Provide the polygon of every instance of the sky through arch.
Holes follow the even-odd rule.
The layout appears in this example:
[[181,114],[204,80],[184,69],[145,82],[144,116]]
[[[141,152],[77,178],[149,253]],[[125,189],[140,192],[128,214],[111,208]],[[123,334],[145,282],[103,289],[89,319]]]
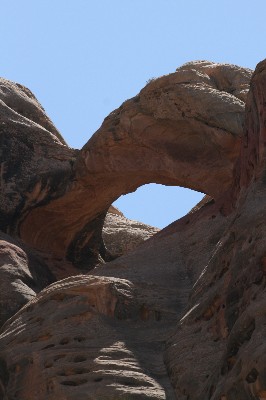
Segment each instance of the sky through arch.
[[136,219],[136,208],[138,211],[138,219],[143,222],[149,225],[153,225],[156,220],[156,227],[161,228],[161,229],[185,215],[204,197],[204,193],[197,192],[186,188],[162,185],[158,184],[147,184],[140,187],[134,192],[120,197],[114,204],[118,209],[122,210],[126,217],[130,219]]

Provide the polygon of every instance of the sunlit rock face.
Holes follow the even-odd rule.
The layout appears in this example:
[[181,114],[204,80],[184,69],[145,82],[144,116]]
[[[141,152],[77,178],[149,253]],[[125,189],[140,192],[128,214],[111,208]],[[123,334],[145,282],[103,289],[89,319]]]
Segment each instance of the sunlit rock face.
[[[17,106],[3,98],[1,112],[8,129],[0,132],[3,139],[10,138],[2,164],[2,213],[2,230],[9,233],[0,237],[0,279],[5,278],[0,299],[2,323],[6,321],[0,332],[0,399],[41,400],[68,399],[156,399],[207,400],[266,399],[265,315],[266,311],[265,279],[266,273],[265,205],[266,195],[265,167],[266,115],[266,61],[260,63],[252,77],[248,95],[251,71],[235,66],[199,61],[186,64],[174,73],[152,81],[135,97],[110,114],[101,127],[80,152],[69,149],[51,125],[19,112]],[[148,182],[182,185],[209,194],[189,214],[160,231],[134,248],[135,238],[144,230],[146,235],[154,232],[138,223],[136,227],[110,206],[114,199]],[[20,160],[17,169],[12,170],[8,160]],[[12,83],[8,83],[11,92],[18,90]],[[21,140],[26,152],[18,151]],[[107,235],[111,232],[113,236],[108,246]],[[113,257],[118,257],[110,262],[103,262]]]
[[106,248],[110,258],[114,259],[133,250],[146,240],[148,239],[158,232],[159,232],[159,229],[137,221],[126,218],[119,210],[112,206],[109,209],[105,219],[102,233],[104,244]]

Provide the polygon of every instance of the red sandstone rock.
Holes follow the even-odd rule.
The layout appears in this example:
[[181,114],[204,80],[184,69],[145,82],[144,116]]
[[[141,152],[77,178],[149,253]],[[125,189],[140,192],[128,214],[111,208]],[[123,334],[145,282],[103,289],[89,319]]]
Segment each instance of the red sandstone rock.
[[65,193],[33,210],[22,221],[19,228],[19,234],[28,244],[47,252],[52,252],[60,257],[66,257],[80,267],[89,269],[100,261],[105,256],[100,247],[100,240],[105,214],[111,203],[121,195],[131,192],[143,184],[153,182],[169,185],[178,185],[201,191],[217,199],[231,187],[235,162],[239,154],[244,114],[244,104],[243,99],[248,89],[251,71],[236,66],[207,63],[208,68],[201,63],[182,66],[176,72],[152,81],[134,98],[123,103],[121,107],[113,112],[106,118],[101,127],[86,144],[78,155],[74,168],[74,176]]
[[2,233],[0,233],[0,326],[10,317],[16,313],[21,307],[29,301],[41,290],[55,280],[55,278],[43,260],[36,254],[21,243]]
[[[0,230],[13,235],[19,233],[21,221],[35,208],[40,206],[61,195],[65,192],[72,174],[72,167],[74,151],[68,148],[58,132],[46,115],[40,105],[30,91],[22,86],[0,78],[0,135],[1,153],[0,157],[1,179],[0,210]],[[32,225],[29,230],[35,229]]]
[[[159,173],[156,178],[178,183],[185,178],[181,166],[186,165],[189,172],[186,186],[193,186],[197,176],[206,180],[196,183],[215,199],[207,197],[185,217],[167,227],[133,251],[111,262],[99,265],[86,276],[70,277],[53,284],[38,294],[3,326],[0,337],[0,398],[39,399],[120,399],[240,400],[264,399],[266,391],[265,367],[266,363],[265,334],[266,299],[265,294],[265,260],[266,254],[265,227],[265,166],[266,60],[258,65],[251,82],[251,89],[247,100],[245,129],[242,135],[240,105],[246,94],[249,71],[237,67],[200,62],[186,64],[178,72],[151,82],[140,94],[136,101],[130,100],[110,116],[80,154],[74,172],[76,184],[67,185],[57,200],[47,199],[47,205],[29,210],[19,232],[23,238],[36,247],[40,247],[38,240],[44,237],[46,250],[51,246],[45,226],[40,230],[38,223],[46,216],[52,239],[57,235],[62,240],[60,229],[52,229],[57,220],[66,230],[62,247],[71,245],[77,261],[77,249],[97,252],[101,245],[100,227],[109,204],[120,192],[133,190],[135,186]],[[81,224],[77,216],[83,217],[88,225],[74,246],[70,231],[80,232]],[[71,204],[76,206],[66,226],[63,211]],[[182,126],[194,126],[190,137],[193,153],[186,142],[189,129],[177,130]],[[170,155],[170,142],[176,150],[180,143],[184,159],[178,153]],[[135,151],[137,163],[133,165],[131,153],[126,151],[127,147]],[[91,210],[85,210],[86,190]],[[31,222],[33,230],[32,238],[27,234]],[[165,124],[165,130],[160,132],[160,124]],[[72,202],[79,193],[78,203]],[[145,160],[141,161],[141,154],[145,154]],[[129,184],[125,176],[132,178]],[[177,103],[179,111],[174,112]]]
[[[131,283],[122,279],[82,276],[61,281],[46,289],[35,299],[28,303],[7,325],[1,342],[4,347],[1,352],[8,375],[3,391],[10,397],[17,397],[21,400],[35,398],[42,400],[55,399],[126,399],[165,399],[165,393],[162,356],[160,349],[163,345],[165,329],[161,326],[161,332],[155,343],[153,337],[139,335],[139,330],[145,328],[153,335],[160,332],[154,329],[156,322],[156,310],[148,310],[154,314],[150,323],[143,314],[144,307],[139,300]],[[172,389],[169,384],[169,394]]]
[[159,232],[159,229],[145,224],[138,221],[131,220],[127,218],[120,212],[120,214],[117,213],[117,209],[113,213],[114,207],[111,207],[111,213],[109,209],[105,219],[102,234],[104,244],[112,259],[116,258],[133,250],[146,240],[153,236],[155,233]]
[[266,133],[264,121],[266,99],[266,61],[258,65],[252,80],[247,105],[245,132],[240,159],[236,170],[235,189],[238,194],[238,207],[231,215],[231,222],[212,252],[206,265],[194,286],[190,298],[190,303],[184,316],[180,321],[176,334],[170,340],[165,358],[177,398],[183,399],[190,398],[202,400],[208,398],[212,400],[220,400],[264,398],[266,386],[265,375],[266,351],[262,338],[265,334],[265,319],[266,307],[264,266],[265,242],[265,198],[266,194],[265,179],[265,137]]
[[[2,78],[0,78],[0,99],[2,103],[1,106],[6,106],[12,110],[17,114],[17,118],[13,118],[18,123],[24,121],[25,126],[27,124],[25,119],[20,117],[24,117],[28,120],[28,125],[30,125],[30,121],[34,122],[44,128],[49,132],[56,136],[62,144],[66,144],[64,140],[49,118],[46,114],[43,108],[31,91],[22,85]],[[3,126],[4,120],[1,120]],[[11,122],[9,119],[9,123]]]

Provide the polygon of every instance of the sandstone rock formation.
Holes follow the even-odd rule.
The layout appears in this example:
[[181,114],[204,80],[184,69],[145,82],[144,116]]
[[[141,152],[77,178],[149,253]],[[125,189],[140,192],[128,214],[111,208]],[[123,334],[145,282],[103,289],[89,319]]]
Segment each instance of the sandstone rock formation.
[[0,233],[0,326],[21,307],[35,296],[37,292],[44,288],[51,283],[55,281],[55,278],[43,260],[36,254],[21,243],[2,233]]
[[114,207],[112,205],[109,209],[105,219],[103,228],[102,233],[104,244],[112,259],[116,258],[133,250],[139,245],[159,231],[159,229],[145,224],[138,221],[131,220],[127,218],[118,210]]
[[[184,399],[188,398],[220,400],[247,399],[264,399],[266,392],[265,370],[266,362],[266,355],[264,342],[266,302],[265,291],[265,243],[264,221],[266,217],[264,204],[266,195],[265,178],[265,163],[266,67],[266,60],[258,65],[252,80],[246,108],[246,122],[240,159],[236,171],[234,186],[239,195],[236,209],[231,215],[231,222],[221,237],[193,288],[187,312],[180,321],[176,332],[169,342],[166,360],[175,390],[177,398]],[[189,352],[193,348],[193,357]]]
[[[150,82],[137,97],[126,102],[106,119],[101,127],[80,152],[69,149],[58,136],[30,120],[25,128],[30,140],[39,151],[28,153],[30,160],[42,160],[42,165],[47,167],[46,183],[58,176],[64,177],[59,188],[51,185],[32,192],[31,201],[26,201],[33,176],[30,163],[23,164],[23,154],[14,151],[23,168],[11,175],[12,197],[4,171],[2,201],[3,222],[1,229],[20,238],[13,239],[3,234],[0,275],[7,276],[8,288],[0,300],[3,320],[27,303],[3,325],[0,334],[0,399],[39,400],[70,399],[104,399],[261,400],[266,398],[265,297],[266,269],[265,208],[266,76],[266,60],[258,65],[252,78],[244,116],[244,109],[251,71],[236,66],[199,62],[187,63],[174,73]],[[148,182],[180,185],[200,190],[209,195],[187,215],[159,232],[134,250],[109,262],[97,264],[97,260],[109,257],[102,240],[105,215],[112,201],[120,195]],[[14,150],[23,138],[23,128],[11,125],[20,117],[14,109],[4,106],[5,116]],[[105,227],[117,225],[117,219],[124,219],[109,209]],[[48,143],[52,150],[50,162],[45,149]],[[29,276],[38,287],[35,291],[27,280]],[[47,137],[41,136],[34,136],[43,128]],[[14,309],[9,308],[9,299],[15,299]],[[30,265],[28,258],[31,253],[36,257]],[[57,282],[38,292],[53,280]]]
[[[209,68],[202,72],[203,65],[195,63],[181,68],[174,73],[150,82],[138,95],[125,103],[106,118],[101,127],[78,154],[72,170],[70,164],[74,157],[74,152],[59,163],[61,170],[65,168],[64,177],[68,177],[68,184],[63,178],[60,184],[60,192],[56,191],[56,198],[45,201],[25,215],[17,230],[18,234],[29,244],[43,251],[52,252],[59,257],[66,257],[81,268],[90,269],[106,256],[100,245],[101,232],[106,212],[112,202],[121,195],[135,190],[140,185],[153,182],[171,185],[179,185],[200,191],[217,198],[229,188],[232,181],[234,165],[239,153],[244,113],[244,104],[243,99],[248,90],[251,71],[234,66],[209,63]],[[35,200],[37,188],[29,190]],[[56,145],[56,152],[63,148],[65,153],[65,146]]]
[[0,228],[5,232],[13,235],[19,233],[21,221],[35,208],[47,203],[52,199],[62,195],[65,191],[71,177],[74,151],[68,148],[59,133],[45,114],[43,109],[30,91],[22,86],[0,78],[0,129],[1,151],[0,159],[1,163]]

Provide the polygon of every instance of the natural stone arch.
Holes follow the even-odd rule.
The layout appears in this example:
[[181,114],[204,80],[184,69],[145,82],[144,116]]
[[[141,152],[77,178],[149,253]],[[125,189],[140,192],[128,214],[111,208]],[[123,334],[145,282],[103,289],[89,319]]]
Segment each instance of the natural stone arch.
[[[67,257],[77,265],[91,266],[97,262],[101,244],[101,231],[105,215],[111,203],[122,194],[126,194],[147,183],[157,183],[182,186],[203,192],[218,200],[231,186],[235,162],[239,154],[243,122],[245,96],[248,90],[251,71],[240,67],[202,62],[195,62],[183,66],[173,73],[151,81],[137,96],[123,103],[121,107],[110,114],[99,129],[78,154],[72,152],[68,157],[71,167],[60,193],[34,205],[34,199],[46,194],[38,181],[30,190],[31,206],[24,214],[24,218],[16,228],[20,237],[35,248],[51,252],[60,257]],[[59,158],[57,153],[53,158]]]
[[[51,286],[6,323],[1,335],[2,365],[2,387],[7,389],[6,395],[16,393],[22,398],[28,399],[35,386],[52,399],[56,394],[72,394],[72,399],[83,393],[85,384],[87,393],[101,393],[114,397],[123,395],[135,398],[136,381],[141,389],[140,397],[167,398],[187,396],[198,400],[210,397],[214,400],[224,398],[242,398],[263,397],[265,393],[265,344],[262,340],[265,335],[265,171],[266,61],[258,65],[253,78],[247,108],[245,130],[239,162],[235,177],[236,191],[239,195],[236,209],[227,217],[219,215],[217,204],[212,201],[205,207],[171,225],[149,242],[144,251],[138,249],[134,254],[97,268],[88,276],[72,277]],[[61,353],[82,356],[87,347],[88,357],[80,359],[93,375],[99,371],[101,383],[96,387],[90,374],[88,382],[81,381],[79,372],[72,382],[73,392],[65,376],[73,371],[72,357],[64,359],[55,366],[50,362]],[[182,274],[194,258],[197,280],[183,279]],[[124,377],[129,365],[132,372],[132,365],[136,366],[129,380],[119,381],[117,375]],[[47,367],[51,370],[54,386],[47,385]],[[31,385],[25,389],[19,384],[32,375]],[[141,364],[136,358],[140,352],[147,364]],[[174,253],[166,268],[165,255]],[[154,386],[154,378],[158,384],[153,397],[150,391]],[[154,253],[159,246],[160,260],[155,260]],[[121,343],[121,338],[125,332],[129,336]],[[186,250],[186,254],[179,257],[183,246]],[[159,321],[158,309],[164,317]],[[9,373],[10,381],[9,388],[6,377]],[[167,393],[169,386],[175,392]],[[129,391],[131,381],[133,390]],[[157,261],[156,270],[153,262]],[[63,381],[63,385],[55,385]]]

